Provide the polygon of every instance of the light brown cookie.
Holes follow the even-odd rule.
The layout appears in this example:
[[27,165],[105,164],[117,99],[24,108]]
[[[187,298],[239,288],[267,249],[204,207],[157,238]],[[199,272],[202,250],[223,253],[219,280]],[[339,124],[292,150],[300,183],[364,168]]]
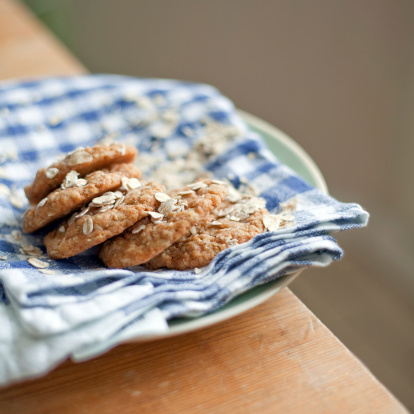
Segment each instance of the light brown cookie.
[[133,161],[138,152],[136,148],[120,143],[109,145],[100,144],[93,147],[82,148],[81,147],[70,153],[62,160],[56,162],[46,168],[41,168],[37,173],[33,183],[25,187],[25,192],[28,199],[31,204],[37,204],[51,192],[59,186],[69,172],[73,170],[77,172],[82,176],[116,163],[129,163]]
[[105,193],[116,189],[122,185],[122,177],[134,178],[138,179],[141,174],[140,170],[132,164],[113,164],[107,169],[96,171],[89,174],[82,178],[78,178],[78,173],[73,170],[67,174],[60,187],[52,192],[35,206],[30,207],[25,213],[22,224],[23,232],[30,233],[35,231],[52,222],[57,219],[64,217],[74,211],[89,203],[92,199]]
[[[58,228],[49,233],[44,240],[48,255],[52,258],[57,259],[71,257],[114,236],[118,235],[141,219],[157,209],[161,203],[154,197],[157,192],[165,192],[165,188],[160,184],[150,182],[138,188],[130,190],[124,195],[125,191],[109,192],[92,200],[88,207],[79,212],[74,214]],[[124,187],[128,188],[128,183],[124,183]]]
[[263,222],[263,217],[268,214],[267,209],[261,208],[249,214],[247,218],[237,221],[235,215],[231,218],[219,216],[218,212],[230,207],[227,200],[215,212],[207,217],[193,229],[188,237],[184,237],[147,263],[146,266],[151,269],[168,268],[183,270],[203,267],[208,265],[217,254],[231,246],[243,243],[266,230],[265,226]]
[[143,219],[122,234],[106,242],[101,249],[100,257],[108,267],[121,268],[138,265],[148,261],[166,249],[190,231],[190,229],[198,223],[215,208],[220,204],[228,192],[226,185],[215,183],[211,180],[206,179],[197,182],[181,190],[177,190],[170,193],[171,197],[161,193],[156,195],[161,204],[157,211],[159,216]]

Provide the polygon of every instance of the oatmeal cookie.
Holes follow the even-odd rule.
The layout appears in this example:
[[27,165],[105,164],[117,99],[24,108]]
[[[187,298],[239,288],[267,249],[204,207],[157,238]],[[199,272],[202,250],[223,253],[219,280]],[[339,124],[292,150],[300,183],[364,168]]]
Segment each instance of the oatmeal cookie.
[[[266,229],[262,218],[269,213],[264,207],[248,215],[248,217],[239,221],[225,217],[220,217],[216,211],[205,218],[193,229],[192,234],[178,241],[146,264],[149,269],[169,268],[182,270],[203,267],[209,264],[212,259],[219,253],[229,247],[246,242],[258,234],[263,233]],[[226,208],[225,202],[221,207]]]
[[122,185],[122,177],[135,178],[139,178],[141,174],[140,170],[132,164],[113,164],[107,169],[96,171],[89,174],[82,178],[78,178],[78,173],[73,170],[68,173],[62,183],[60,188],[55,190],[42,200],[35,206],[30,207],[26,212],[23,219],[23,231],[26,233],[31,233],[56,220],[65,216],[87,204],[94,198],[99,196],[109,191],[116,189]]
[[118,235],[141,219],[157,209],[161,204],[155,197],[155,193],[165,192],[165,188],[160,184],[153,182],[148,183],[138,188],[133,189],[130,183],[124,181],[122,191],[108,192],[99,197],[94,198],[88,206],[79,212],[74,214],[58,228],[49,233],[44,240],[48,255],[52,258],[59,259],[73,256],[114,236]]
[[198,223],[222,202],[228,191],[226,185],[216,183],[211,180],[201,180],[180,190],[173,191],[169,195],[161,193],[155,195],[161,203],[156,214],[152,214],[151,221],[148,217],[139,221],[132,227],[119,236],[107,241],[103,246],[99,256],[108,267],[121,268],[133,266],[145,263],[162,252],[186,234],[190,233],[190,229]]
[[52,191],[60,185],[68,173],[73,170],[83,176],[94,171],[107,167],[112,164],[119,163],[129,163],[133,161],[138,151],[134,147],[119,143],[115,144],[109,145],[100,144],[93,147],[79,148],[66,155],[64,159],[56,162],[46,168],[41,168],[37,173],[33,183],[25,187],[25,192],[28,199],[31,204],[37,204]]

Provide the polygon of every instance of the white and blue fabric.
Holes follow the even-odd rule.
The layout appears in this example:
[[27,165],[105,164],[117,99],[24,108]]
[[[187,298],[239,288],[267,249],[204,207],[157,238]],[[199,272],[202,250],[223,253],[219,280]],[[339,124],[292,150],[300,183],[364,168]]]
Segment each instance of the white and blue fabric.
[[[245,291],[305,267],[324,266],[341,257],[342,251],[331,234],[336,231],[365,226],[369,216],[359,205],[342,203],[312,187],[274,157],[266,147],[261,137],[249,129],[239,117],[232,103],[211,86],[170,80],[133,78],[109,75],[90,75],[19,82],[10,81],[0,85],[0,154],[2,172],[0,182],[19,192],[32,181],[38,168],[48,165],[61,153],[70,151],[79,146],[92,146],[109,133],[115,133],[119,142],[132,139],[142,155],[152,150],[162,162],[168,159],[168,150],[172,148],[192,148],[204,127],[203,119],[207,117],[224,124],[237,126],[243,133],[223,153],[211,159],[204,167],[219,177],[231,177],[236,187],[241,175],[258,188],[270,211],[277,214],[280,204],[296,196],[298,202],[294,226],[274,232],[266,232],[245,243],[222,251],[203,272],[165,270],[149,271],[142,267],[125,270],[106,269],[100,261],[95,248],[69,259],[49,260],[53,275],[43,274],[29,264],[11,235],[13,230],[19,230],[24,209],[15,208],[6,196],[0,194],[0,255],[7,259],[0,261],[0,385],[44,374],[66,358],[81,360],[94,356],[127,339],[166,331],[171,318],[199,316],[220,308],[231,299]],[[132,95],[149,97],[162,96],[164,103],[177,109],[180,117],[176,129],[165,139],[157,141],[152,134],[150,125],[139,121],[142,109],[131,100]],[[46,231],[25,236],[28,242],[44,250],[42,240]],[[185,128],[194,130],[193,137],[183,132]],[[1,155],[16,152],[18,157],[1,157]]]

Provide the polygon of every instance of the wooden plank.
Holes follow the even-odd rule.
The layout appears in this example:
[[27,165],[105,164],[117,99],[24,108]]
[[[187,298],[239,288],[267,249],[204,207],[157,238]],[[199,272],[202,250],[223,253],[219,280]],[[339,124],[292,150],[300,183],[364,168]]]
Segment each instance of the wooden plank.
[[243,412],[260,413],[400,413],[407,412],[351,353],[336,339],[288,289],[284,290],[264,304],[227,322],[193,333],[149,343],[140,343],[123,345],[96,359],[80,364],[67,362],[46,377],[13,386],[0,394],[0,406],[3,413],[112,413],[116,410],[123,413],[135,412],[146,413],[235,413]]
[[69,75],[86,73],[85,67],[43,26],[37,20],[23,5],[15,1],[7,0],[0,0],[0,79],[23,78],[52,75]]
[[[96,359],[80,364],[66,362],[45,377],[10,386],[0,391],[0,413],[117,413],[232,413],[236,412],[265,413],[283,412],[290,413],[406,413],[405,409],[296,297],[287,288],[283,291],[264,304],[227,322],[193,333],[153,342],[122,345]],[[0,79],[35,76],[77,74],[86,72],[85,68],[20,4],[12,0],[0,0]]]

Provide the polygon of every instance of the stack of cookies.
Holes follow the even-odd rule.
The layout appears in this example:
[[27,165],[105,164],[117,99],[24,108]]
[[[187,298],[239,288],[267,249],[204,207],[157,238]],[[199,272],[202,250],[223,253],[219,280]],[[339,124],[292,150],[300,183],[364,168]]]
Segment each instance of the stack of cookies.
[[179,189],[167,192],[162,183],[140,181],[141,172],[133,163],[138,151],[133,147],[124,144],[100,145],[88,148],[78,148],[50,166],[39,170],[33,183],[24,189],[31,204],[23,217],[23,232],[30,233],[60,219],[65,219],[43,239],[48,255],[55,259],[68,258],[101,243],[100,258],[108,267],[123,268],[143,264],[149,268],[193,269],[205,266],[222,250],[247,241],[254,236],[271,228],[265,223],[272,223],[263,199],[247,194],[240,194],[227,182],[211,179],[202,179]]

